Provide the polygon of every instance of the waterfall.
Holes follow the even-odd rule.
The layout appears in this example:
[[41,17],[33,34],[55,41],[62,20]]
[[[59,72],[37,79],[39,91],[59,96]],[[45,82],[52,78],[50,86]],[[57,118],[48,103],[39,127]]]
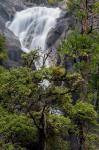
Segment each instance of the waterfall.
[[61,11],[59,8],[55,8],[39,7],[34,7],[32,8],[28,8],[25,10],[20,11],[22,12],[17,12],[12,22],[9,22],[6,24],[7,28],[13,32],[18,38],[21,44],[22,49],[24,52],[28,52],[34,49],[40,49],[44,51],[45,51],[47,47],[46,46],[46,42],[47,36],[49,32],[52,28],[55,28],[57,18],[59,18]]

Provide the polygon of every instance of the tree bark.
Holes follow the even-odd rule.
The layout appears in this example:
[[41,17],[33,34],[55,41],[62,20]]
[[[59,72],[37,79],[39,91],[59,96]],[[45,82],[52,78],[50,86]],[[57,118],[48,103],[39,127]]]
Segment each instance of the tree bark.
[[84,0],[82,3],[83,6],[82,6],[85,13],[85,16],[82,21],[82,26],[83,30],[82,28],[83,32],[83,33],[87,33],[88,31],[88,4],[87,0]]
[[43,129],[40,129],[39,132],[39,141],[38,150],[46,150],[46,136]]
[[79,150],[88,150],[87,144],[86,143],[86,139],[84,133],[85,133],[84,129],[84,125],[81,121],[79,124],[79,144],[80,142]]
[[38,131],[39,131],[39,143],[38,150],[46,150],[47,148],[46,149],[47,145],[47,130],[46,119],[46,115],[44,111],[45,111],[45,107],[47,106],[44,106],[41,117],[40,122],[40,127]]

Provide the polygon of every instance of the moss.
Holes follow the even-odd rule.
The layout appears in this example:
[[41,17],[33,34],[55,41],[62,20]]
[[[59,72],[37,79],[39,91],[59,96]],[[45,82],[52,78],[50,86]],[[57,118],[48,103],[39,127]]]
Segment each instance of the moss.
[[49,5],[50,4],[54,4],[60,1],[63,1],[61,0],[48,0]]

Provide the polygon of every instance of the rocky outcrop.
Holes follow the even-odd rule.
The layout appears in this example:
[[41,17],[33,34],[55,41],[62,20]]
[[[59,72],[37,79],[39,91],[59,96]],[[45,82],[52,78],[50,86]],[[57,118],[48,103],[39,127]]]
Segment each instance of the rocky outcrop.
[[46,0],[24,0],[24,3],[27,5],[34,5],[32,4],[43,5],[41,4],[46,5],[48,4],[48,1]]
[[8,60],[6,64],[5,64],[8,69],[8,67],[19,66],[20,64],[21,59],[20,56],[21,58],[21,53],[22,53],[20,44],[18,40],[13,34],[13,33],[8,30],[8,28],[7,30],[5,25],[6,23],[6,22],[12,19],[13,19],[13,17],[16,11],[19,11],[25,8],[26,6],[21,2],[23,1],[15,0],[0,0],[0,34],[3,34],[5,36],[6,40],[6,47],[8,55]]
[[22,54],[20,42],[18,40],[11,31],[10,31],[6,29],[4,33],[6,38],[6,47],[8,54],[8,59],[6,63],[5,64],[6,68],[15,67],[22,65],[21,64],[21,54]]
[[69,12],[65,10],[65,11],[62,12],[60,18],[57,19],[57,22],[55,28],[52,29],[48,34],[47,40],[46,41],[48,49],[49,48],[53,46],[53,44],[56,49],[59,45],[62,39],[65,39],[63,38],[67,35],[66,34],[73,24],[73,18],[72,18],[70,13]]
[[25,8],[25,6],[23,2],[18,0],[0,0],[0,25],[2,21],[2,23],[12,19],[16,11],[23,10],[21,9]]

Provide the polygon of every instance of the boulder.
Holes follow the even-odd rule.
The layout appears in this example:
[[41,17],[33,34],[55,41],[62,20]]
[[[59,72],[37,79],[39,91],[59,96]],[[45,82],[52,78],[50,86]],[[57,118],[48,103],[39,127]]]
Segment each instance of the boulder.
[[73,23],[73,19],[71,15],[68,11],[65,10],[64,12],[63,10],[60,16],[57,20],[57,22],[55,28],[54,28],[48,33],[47,40],[46,39],[47,46],[48,48],[53,47],[53,46],[57,48],[59,45],[61,41],[62,40],[63,40],[66,35],[66,34],[71,27]]
[[7,68],[20,66],[21,64],[21,56],[22,52],[20,42],[19,41],[12,32],[7,29],[4,31],[4,34],[6,38],[6,47],[8,55],[8,59],[6,63],[5,64],[6,69]]

